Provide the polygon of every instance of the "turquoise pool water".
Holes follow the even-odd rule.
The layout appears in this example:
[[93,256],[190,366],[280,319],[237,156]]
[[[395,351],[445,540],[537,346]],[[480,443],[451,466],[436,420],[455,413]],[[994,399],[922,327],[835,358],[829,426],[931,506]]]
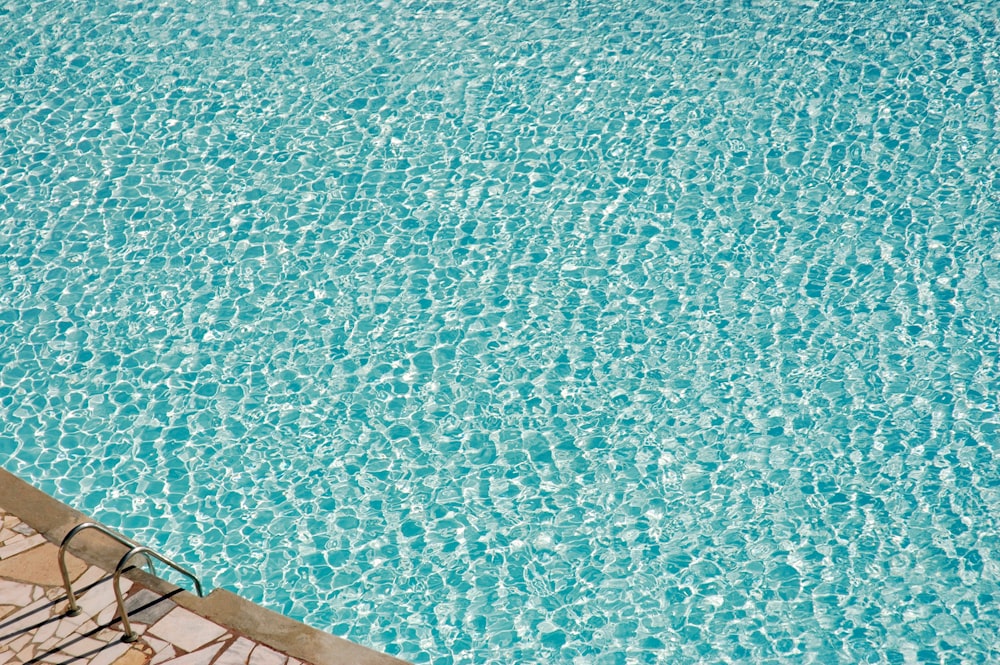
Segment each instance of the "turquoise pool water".
[[7,3],[0,21],[0,463],[31,482],[196,569],[210,582],[342,636],[420,663],[995,662],[1000,659],[1000,504],[998,326],[1000,307],[1000,33],[997,4],[986,2],[300,2],[87,2]]

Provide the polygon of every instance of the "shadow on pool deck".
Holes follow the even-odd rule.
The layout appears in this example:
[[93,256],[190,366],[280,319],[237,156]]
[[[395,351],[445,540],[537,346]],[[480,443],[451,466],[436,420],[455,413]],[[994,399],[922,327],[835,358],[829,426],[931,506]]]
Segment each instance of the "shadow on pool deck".
[[57,543],[77,524],[93,520],[40,491],[0,467],[0,651],[21,665],[40,663],[94,665],[167,665],[175,661],[180,665],[240,665],[244,663],[338,665],[401,665],[404,661],[355,644],[266,609],[220,588],[201,598],[134,567],[126,572],[121,586],[127,590],[126,606],[140,642],[124,644],[109,572],[127,549],[95,532],[85,532],[75,539],[67,560],[83,614],[72,618],[65,614],[67,600],[56,561]]

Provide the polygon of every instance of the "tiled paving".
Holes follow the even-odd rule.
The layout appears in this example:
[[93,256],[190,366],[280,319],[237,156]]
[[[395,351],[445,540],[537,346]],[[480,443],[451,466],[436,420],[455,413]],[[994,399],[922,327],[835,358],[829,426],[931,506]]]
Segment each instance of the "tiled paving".
[[124,578],[122,584],[132,628],[141,638],[132,644],[124,643],[110,573],[68,554],[68,567],[82,612],[73,618],[65,615],[67,603],[57,561],[58,548],[17,517],[0,507],[0,664],[21,665],[305,665],[301,662],[178,606],[171,600]]

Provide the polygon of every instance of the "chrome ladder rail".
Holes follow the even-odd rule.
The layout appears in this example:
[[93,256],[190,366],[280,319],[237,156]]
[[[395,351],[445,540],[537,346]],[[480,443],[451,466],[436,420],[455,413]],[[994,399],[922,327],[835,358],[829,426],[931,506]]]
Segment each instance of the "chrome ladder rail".
[[[67,533],[60,545],[58,555],[58,560],[69,604],[65,616],[77,616],[81,611],[71,584],[65,558],[67,548],[71,540],[82,531],[89,529],[94,529],[127,547],[132,548],[139,547],[137,543],[121,535],[114,532],[100,524],[92,522],[85,522],[76,526]],[[152,558],[147,556],[146,561],[151,573],[155,574],[155,569]]]
[[177,571],[185,575],[194,582],[199,597],[205,597],[200,581],[193,573],[151,549],[147,547],[138,545],[131,548],[119,561],[114,572],[113,584],[119,611],[119,616],[122,622],[125,634],[121,640],[128,643],[138,641],[138,635],[132,631],[120,585],[120,578],[130,560],[134,557],[141,554],[148,560],[153,557]]
[[77,616],[81,611],[71,584],[65,560],[66,549],[70,541],[79,533],[87,529],[94,529],[130,548],[119,561],[113,574],[113,584],[120,618],[125,632],[122,642],[135,642],[139,636],[132,631],[120,584],[121,575],[126,569],[129,561],[136,556],[142,555],[151,573],[155,575],[154,559],[158,560],[191,579],[194,583],[199,597],[204,597],[203,589],[199,578],[190,571],[148,547],[140,545],[131,540],[112,531],[102,525],[92,522],[86,522],[76,526],[67,533],[59,548],[58,558],[69,605],[64,615]]

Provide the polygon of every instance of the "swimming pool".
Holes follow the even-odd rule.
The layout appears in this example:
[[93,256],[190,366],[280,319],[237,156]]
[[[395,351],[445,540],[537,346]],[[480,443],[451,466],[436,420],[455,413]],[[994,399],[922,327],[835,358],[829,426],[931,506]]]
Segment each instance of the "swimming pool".
[[998,368],[1000,261],[997,9],[986,2],[421,3],[69,2],[9,6],[0,13],[0,450],[4,467],[196,570],[212,582],[316,626],[417,662],[981,662],[998,660]]

